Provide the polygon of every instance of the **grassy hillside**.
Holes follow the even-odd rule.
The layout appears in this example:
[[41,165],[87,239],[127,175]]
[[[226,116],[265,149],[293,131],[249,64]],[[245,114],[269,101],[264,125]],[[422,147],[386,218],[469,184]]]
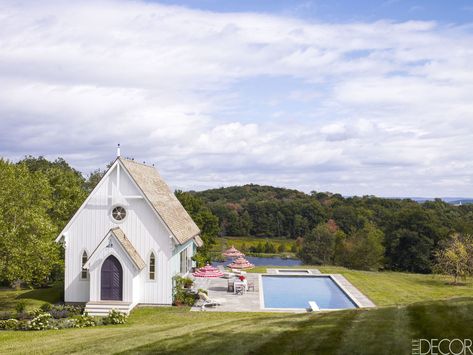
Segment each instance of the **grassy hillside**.
[[32,349],[37,353],[70,353],[87,354],[91,353],[152,354],[246,354],[250,353],[267,354],[337,353],[342,354],[411,354],[411,338],[470,338],[473,319],[473,298],[449,300],[415,304],[401,307],[388,307],[370,310],[354,310],[313,314],[189,312],[187,308],[141,308],[132,313],[129,324],[118,326],[36,332],[0,332],[0,353],[31,353]]
[[57,284],[49,288],[16,290],[8,289],[0,289],[0,311],[10,311],[14,310],[17,303],[20,302],[24,302],[28,311],[40,307],[44,303],[58,303],[62,298],[63,292],[63,288],[62,284]]

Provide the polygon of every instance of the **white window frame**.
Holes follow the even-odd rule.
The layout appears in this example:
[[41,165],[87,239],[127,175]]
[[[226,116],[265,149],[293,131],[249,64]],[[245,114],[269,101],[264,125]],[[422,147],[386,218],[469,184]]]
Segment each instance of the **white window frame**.
[[189,270],[188,265],[188,249],[186,248],[180,252],[180,272],[181,274],[185,274],[188,273]]
[[[80,280],[85,281],[89,280],[89,273],[88,269],[84,269],[83,267],[87,261],[89,257],[89,255],[86,249],[83,249],[80,255],[81,270],[80,271]],[[86,257],[85,263],[84,260],[84,253]],[[86,275],[86,277],[84,277],[84,272]]]
[[[156,273],[157,267],[156,269],[157,259],[157,254],[153,251],[152,250],[149,254],[148,259],[148,280],[153,282],[156,281],[157,277]],[[155,258],[154,259],[154,269],[155,270],[151,271],[151,257]],[[154,278],[151,278],[151,273],[155,274],[154,275]]]

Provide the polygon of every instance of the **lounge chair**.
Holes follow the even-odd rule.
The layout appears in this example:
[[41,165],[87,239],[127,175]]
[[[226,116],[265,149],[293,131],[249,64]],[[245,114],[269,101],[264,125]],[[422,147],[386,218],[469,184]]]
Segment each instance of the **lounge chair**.
[[231,272],[224,272],[224,274],[223,278],[227,279],[231,279],[236,276],[235,273]]
[[203,312],[206,306],[213,307],[221,305],[221,304],[219,301],[210,299],[207,294],[203,293],[204,292],[199,292],[198,294],[200,299],[202,303],[201,305],[201,309]]

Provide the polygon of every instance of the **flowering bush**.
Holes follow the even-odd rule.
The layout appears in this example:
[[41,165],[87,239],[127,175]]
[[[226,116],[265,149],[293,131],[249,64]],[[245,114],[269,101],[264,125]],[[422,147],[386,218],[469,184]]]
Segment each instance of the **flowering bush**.
[[126,314],[113,309],[114,310],[111,310],[106,318],[104,318],[104,324],[125,324],[127,320],[128,316]]
[[15,317],[15,314],[13,312],[3,311],[5,312],[0,312],[0,320],[6,320],[11,319]]
[[30,321],[28,323],[28,330],[39,330],[50,329],[50,324],[49,322],[52,317],[49,313],[41,313],[34,318]]
[[50,303],[45,303],[41,305],[40,308],[43,312],[49,312],[51,310],[52,306]]
[[84,309],[82,306],[64,305],[53,305],[49,311],[49,312],[55,319],[66,318],[73,316],[80,315],[82,314]]
[[19,321],[15,319],[9,319],[5,320],[0,320],[0,329],[10,330],[17,329],[17,328]]
[[74,318],[75,322],[75,327],[79,328],[88,327],[92,327],[97,325],[97,323],[94,317],[90,316],[86,313],[83,314]]
[[[76,328],[91,327],[99,325],[114,324],[122,324],[126,323],[128,316],[124,313],[114,310],[110,311],[106,317],[100,318],[90,316],[86,313],[82,314],[83,310],[83,306],[57,305],[53,305],[49,308],[46,304],[30,312],[14,313],[3,312],[0,316],[5,319],[0,318],[0,330],[38,330],[53,329]],[[44,309],[50,309],[46,313]]]
[[51,319],[50,321],[51,329],[58,329],[73,328],[77,328],[77,323],[76,319],[70,318],[68,319]]

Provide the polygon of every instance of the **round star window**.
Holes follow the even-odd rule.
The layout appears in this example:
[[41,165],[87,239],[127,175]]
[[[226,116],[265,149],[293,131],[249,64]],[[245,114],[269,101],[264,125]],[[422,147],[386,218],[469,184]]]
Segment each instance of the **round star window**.
[[119,206],[112,208],[112,215],[113,219],[117,221],[121,221],[125,219],[126,215],[126,211],[124,207],[120,206]]

